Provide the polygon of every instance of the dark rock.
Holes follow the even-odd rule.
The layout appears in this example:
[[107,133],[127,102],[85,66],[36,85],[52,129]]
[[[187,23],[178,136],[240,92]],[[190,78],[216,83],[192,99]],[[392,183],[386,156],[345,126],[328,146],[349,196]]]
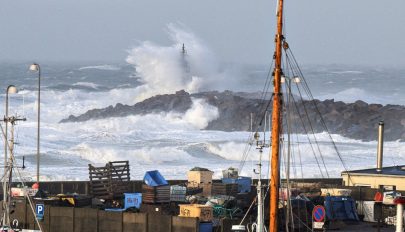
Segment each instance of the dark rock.
[[[249,131],[251,126],[250,121],[251,113],[253,113],[254,124],[253,130],[262,130],[264,123],[264,111],[271,113],[271,105],[268,100],[261,100],[252,96],[261,96],[258,94],[234,93],[230,91],[219,92],[217,91],[190,94],[182,90],[172,94],[158,95],[137,103],[131,106],[119,103],[114,106],[110,106],[103,109],[92,109],[81,115],[77,116],[71,115],[60,122],[80,122],[90,120],[112,117],[124,117],[130,115],[143,115],[153,113],[172,112],[183,113],[192,107],[192,98],[203,99],[210,105],[217,107],[219,114],[218,118],[210,122],[205,129],[210,130],[237,131]],[[295,102],[290,117],[298,125],[294,127],[295,133],[315,133],[322,132],[327,130],[332,133],[336,133],[351,138],[364,140],[368,141],[377,139],[377,125],[380,120],[385,120],[385,140],[405,140],[405,106],[391,105],[369,104],[363,101],[357,101],[353,103],[346,103],[332,99],[323,101],[315,100],[309,101],[307,100]],[[284,108],[283,113],[283,118],[285,118],[286,111]]]

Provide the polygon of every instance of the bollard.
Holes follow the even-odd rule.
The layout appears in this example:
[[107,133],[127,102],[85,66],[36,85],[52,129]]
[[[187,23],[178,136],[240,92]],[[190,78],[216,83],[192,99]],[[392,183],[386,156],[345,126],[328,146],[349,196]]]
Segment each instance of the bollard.
[[395,203],[397,208],[396,221],[396,232],[403,232],[403,213],[404,209],[403,204],[405,204],[405,197],[398,197],[394,199],[394,205]]

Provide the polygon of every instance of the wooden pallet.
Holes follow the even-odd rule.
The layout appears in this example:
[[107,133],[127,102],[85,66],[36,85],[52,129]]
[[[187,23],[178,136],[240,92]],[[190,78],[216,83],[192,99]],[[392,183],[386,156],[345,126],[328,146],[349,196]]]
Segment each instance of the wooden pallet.
[[130,180],[129,163],[128,161],[116,161],[107,163],[104,167],[95,167],[90,164],[89,165],[90,190],[92,195],[99,198],[104,199],[112,199],[122,197],[124,192],[128,192],[130,187],[129,182]]

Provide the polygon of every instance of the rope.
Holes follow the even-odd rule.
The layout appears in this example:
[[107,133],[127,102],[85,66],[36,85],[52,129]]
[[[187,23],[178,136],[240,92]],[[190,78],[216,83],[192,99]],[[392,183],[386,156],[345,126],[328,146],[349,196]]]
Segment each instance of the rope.
[[[299,94],[306,118],[307,118],[309,127],[312,133],[313,137],[314,140],[316,145],[317,145],[317,149],[319,153],[322,163],[325,169],[326,174],[328,178],[330,177],[321,151],[320,148],[318,141],[316,137],[314,129],[311,121],[309,115],[308,110],[306,106],[305,102],[303,98],[303,96],[299,88],[297,88]],[[302,79],[305,81],[305,80],[303,77]],[[321,116],[320,113],[319,115]],[[287,54],[286,55],[287,57]],[[298,112],[298,109],[297,110]],[[315,156],[315,153],[314,154]]]
[[[321,123],[323,127],[327,133],[330,140],[343,167],[348,176],[350,182],[352,179],[350,173],[349,174],[347,166],[346,164],[343,159],[343,158],[338,149],[336,144],[333,139],[324,119],[317,105],[313,100],[314,100],[314,98],[305,79],[306,78],[303,78],[304,83],[304,87],[307,89],[308,95],[312,101],[315,108],[315,109],[320,117]],[[289,52],[292,58],[301,77],[305,77],[304,76],[295,58],[295,57],[290,48],[288,48],[288,52]]]
[[251,143],[253,136],[253,131],[257,132],[262,124],[266,116],[265,112],[267,111],[272,101],[273,97],[273,94],[270,98],[270,99],[265,106],[264,102],[265,103],[272,78],[270,77],[272,68],[273,67],[274,59],[273,59],[270,65],[269,69],[267,73],[265,84],[263,88],[259,103],[262,107],[257,111],[260,112],[256,114],[252,125],[254,129],[251,134],[250,134],[248,138],[245,146],[240,164],[238,168],[241,173],[245,164],[248,156],[252,148],[252,143]]

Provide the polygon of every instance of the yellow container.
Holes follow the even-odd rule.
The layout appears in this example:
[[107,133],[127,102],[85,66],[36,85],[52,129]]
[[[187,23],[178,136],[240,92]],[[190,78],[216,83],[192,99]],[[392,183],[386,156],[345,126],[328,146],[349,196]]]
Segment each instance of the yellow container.
[[204,222],[208,222],[212,221],[213,217],[213,210],[212,206],[208,206],[199,204],[182,204],[184,205],[179,205],[180,207],[180,212],[179,216],[184,217],[195,217],[199,218],[200,221]]
[[212,179],[213,173],[212,171],[188,171],[187,177],[188,175],[188,180],[189,186],[196,187],[200,184],[208,184],[212,183]]

